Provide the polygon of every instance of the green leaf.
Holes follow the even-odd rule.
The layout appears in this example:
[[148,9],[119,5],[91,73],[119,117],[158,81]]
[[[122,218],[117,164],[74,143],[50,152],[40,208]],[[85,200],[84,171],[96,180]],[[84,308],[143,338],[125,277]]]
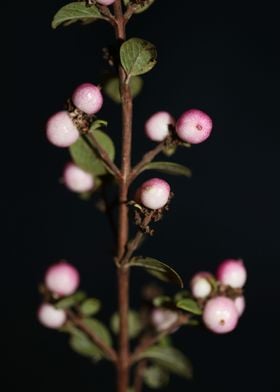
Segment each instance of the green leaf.
[[[103,88],[105,92],[113,101],[117,103],[121,103],[121,99],[119,89],[119,81],[118,77],[112,77],[107,79],[104,83]],[[135,76],[130,78],[129,83],[131,91],[132,97],[134,98],[139,94],[141,90],[143,85],[143,81],[141,77],[137,76]]]
[[157,296],[159,297],[154,298],[153,303],[153,305],[157,307],[161,307],[171,303],[172,301],[172,300],[169,296],[163,295],[161,296]]
[[202,314],[202,310],[201,309],[195,300],[188,298],[184,299],[182,299],[177,302],[176,304],[177,308],[181,309],[194,314],[196,315],[200,315]]
[[60,300],[55,303],[55,307],[58,309],[66,309],[71,307],[81,302],[86,296],[87,295],[83,292],[79,291],[74,294],[70,296],[64,298]]
[[145,370],[144,375],[144,381],[146,385],[152,389],[158,389],[162,388],[167,385],[168,385],[169,381],[169,374],[166,370],[161,367],[157,365],[152,365],[154,366],[150,366]]
[[[70,146],[69,150],[73,160],[80,167],[84,170],[96,176],[105,175],[107,171],[102,160],[100,159],[98,154],[89,144],[83,137],[80,137],[74,144]],[[114,143],[108,135],[102,131],[98,130],[91,130],[90,132],[94,135],[99,144],[105,149],[112,160],[114,160],[115,154],[115,150]]]
[[141,171],[142,172],[146,170],[155,170],[168,174],[175,175],[179,175],[189,177],[191,177],[192,174],[190,169],[180,164],[172,162],[152,162],[147,164],[146,164]]
[[94,121],[91,125],[90,130],[91,132],[98,129],[102,128],[103,126],[107,127],[108,123],[106,120],[98,119]]
[[[134,311],[135,310],[130,310],[128,314],[128,331],[129,337],[133,339],[134,338],[138,336],[142,329],[142,325],[138,312]],[[112,331],[116,334],[120,333],[119,332],[119,315],[120,314],[116,313],[112,316],[110,323]]]
[[87,326],[89,328],[97,334],[107,345],[112,346],[112,339],[109,331],[107,327],[102,323],[98,320],[93,318],[87,318],[83,320],[84,322]]
[[101,307],[101,301],[95,298],[89,298],[83,302],[80,307],[80,312],[85,316],[90,316],[95,314],[99,311]]
[[121,63],[126,72],[128,76],[135,76],[143,74],[151,70],[155,66],[156,62],[157,54],[155,46],[151,43],[147,41],[137,38],[132,38],[122,43],[120,50],[120,57]]
[[[96,361],[98,361],[104,357],[103,352],[90,340],[86,334],[77,328],[70,324],[69,324],[64,327],[63,332],[68,332],[71,336],[69,343],[72,349],[79,354],[93,359]],[[91,329],[104,341],[111,346],[112,342],[111,337],[108,330],[102,323],[95,319],[84,319],[85,324]]]
[[[147,10],[155,1],[156,0],[146,0],[146,5],[145,2],[142,6],[141,4],[137,5],[137,7],[135,11],[136,14],[139,14]],[[130,0],[123,0],[125,5],[127,6],[130,2]]]
[[174,297],[174,301],[177,302],[180,300],[188,298],[191,298],[191,293],[187,290],[182,290],[178,292],[177,292]]
[[185,378],[188,379],[192,378],[192,367],[190,362],[183,353],[176,349],[172,347],[166,347],[154,346],[145,351],[138,356],[138,359],[147,359],[151,360],[159,365],[163,368],[170,372]]
[[97,7],[93,5],[89,7],[86,6],[86,2],[72,2],[62,7],[55,15],[52,22],[52,28],[54,29],[58,27],[59,25],[63,24],[68,25],[75,22],[80,21],[85,23],[89,23],[90,21],[94,21],[97,19],[104,19],[104,18],[99,11]]
[[81,332],[78,336],[78,334],[72,335],[69,342],[70,346],[74,351],[83,356],[89,357],[95,360],[96,361],[100,360],[103,356],[101,350],[93,343],[91,341],[85,334]]
[[148,257],[142,258],[144,257],[134,257],[129,261],[130,266],[141,267],[154,276],[163,281],[168,282],[172,282],[176,284],[183,289],[184,284],[179,274],[172,268],[166,264],[156,259]]

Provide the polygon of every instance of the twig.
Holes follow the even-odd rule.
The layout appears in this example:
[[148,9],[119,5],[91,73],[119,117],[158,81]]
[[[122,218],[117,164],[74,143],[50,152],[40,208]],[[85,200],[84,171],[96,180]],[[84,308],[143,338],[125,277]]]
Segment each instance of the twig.
[[139,163],[135,165],[131,171],[129,179],[130,184],[139,174],[140,174],[146,164],[150,163],[159,153],[161,153],[164,148],[167,142],[163,141],[162,142],[158,144],[155,148],[147,152],[143,157]]
[[85,324],[81,318],[77,316],[72,312],[68,310],[67,313],[68,319],[77,327],[87,335],[92,341],[94,343],[102,350],[108,359],[109,359],[113,362],[117,362],[117,355],[114,349],[106,344],[98,335]]
[[89,139],[90,144],[92,144],[93,148],[97,151],[100,157],[105,164],[107,169],[118,178],[122,177],[121,176],[120,170],[118,168],[114,163],[109,156],[107,152],[97,140],[93,134],[88,132],[85,136],[88,141]]
[[[124,256],[121,260],[118,261],[118,264],[123,266],[127,265],[128,262],[133,254],[138,248],[144,235],[146,234],[144,230],[143,229],[138,231],[137,232],[135,236],[132,240],[128,242],[126,248],[126,252]],[[150,214],[145,217],[142,224],[143,228],[147,227],[152,219],[153,215],[153,210]]]
[[159,341],[164,337],[168,335],[174,331],[174,329],[178,328],[187,323],[189,317],[185,314],[180,314],[177,320],[172,324],[165,330],[155,335],[152,335],[143,340],[138,346],[132,354],[130,358],[131,364],[135,363],[138,360],[142,353]]
[[143,387],[143,381],[144,373],[146,369],[147,365],[147,361],[145,360],[141,360],[137,365],[135,370],[134,387],[134,392],[141,392]]

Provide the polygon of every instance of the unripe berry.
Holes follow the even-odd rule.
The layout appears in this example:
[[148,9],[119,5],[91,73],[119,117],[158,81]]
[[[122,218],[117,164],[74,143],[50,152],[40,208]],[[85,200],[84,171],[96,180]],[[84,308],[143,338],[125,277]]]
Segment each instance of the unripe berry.
[[46,327],[54,329],[58,329],[59,328],[65,323],[66,319],[66,314],[64,310],[62,309],[57,309],[53,306],[49,304],[45,303],[40,306],[38,310],[38,319],[40,323]]
[[192,279],[190,283],[191,290],[193,297],[198,298],[205,298],[211,293],[212,289],[211,282],[210,284],[210,279],[213,278],[211,274],[207,272],[200,272],[196,274],[195,274]]
[[242,260],[228,259],[227,259],[220,264],[217,270],[216,276],[219,281],[223,284],[231,286],[233,288],[242,288],[244,285],[246,281],[247,277],[247,273]]
[[157,309],[154,309],[151,315],[151,319],[152,323],[156,330],[160,332],[167,329],[173,325],[178,319],[178,314],[175,312],[171,310],[167,309],[155,308]]
[[67,296],[73,294],[79,286],[80,279],[78,270],[73,266],[65,261],[61,261],[49,267],[45,275],[45,284],[48,290],[59,296]]
[[89,115],[93,115],[101,109],[103,102],[103,98],[101,93],[99,87],[96,86],[90,83],[84,83],[76,88],[72,96],[72,100],[74,105],[83,112]]
[[203,313],[203,320],[208,329],[209,329],[213,332],[220,334],[230,332],[236,327],[239,317],[238,312],[235,305],[233,301],[226,297],[220,296],[210,299],[206,304]]
[[139,195],[140,193],[140,199],[142,204],[146,207],[153,210],[161,208],[165,206],[169,199],[170,193],[170,188],[169,184],[165,181],[156,177],[145,182],[141,185]]
[[158,142],[162,141],[168,136],[169,132],[169,126],[171,125],[175,126],[175,120],[169,113],[164,111],[161,111],[154,114],[146,121],[145,126],[145,132],[148,138],[154,141],[158,141]]
[[234,303],[237,309],[237,310],[239,317],[243,314],[246,305],[244,296],[240,296],[236,298],[235,297]]
[[73,163],[68,163],[65,167],[63,174],[63,181],[67,188],[74,192],[85,192],[89,191],[93,188],[94,184],[94,179],[92,175],[90,173],[86,172],[79,167]]
[[190,109],[182,114],[178,120],[176,124],[176,131],[179,138],[186,142],[193,144],[197,144],[202,142],[207,139],[210,135],[212,128],[212,120],[207,114],[200,110],[196,109]]
[[60,111],[52,116],[48,121],[46,127],[46,135],[49,142],[58,147],[68,147],[74,143],[79,137],[79,132],[77,128],[73,122],[67,111]]
[[98,2],[99,4],[107,6],[112,4],[116,1],[114,0],[97,0],[97,4]]

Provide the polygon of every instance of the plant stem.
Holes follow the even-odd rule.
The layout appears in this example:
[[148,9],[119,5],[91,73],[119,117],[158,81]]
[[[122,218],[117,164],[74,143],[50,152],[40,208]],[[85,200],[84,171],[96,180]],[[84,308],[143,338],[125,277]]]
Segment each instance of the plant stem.
[[143,379],[145,370],[147,366],[147,361],[145,360],[141,360],[137,365],[135,370],[134,387],[134,392],[141,392],[143,387]]
[[99,347],[106,356],[107,358],[113,362],[117,362],[117,355],[114,349],[109,346],[101,339],[100,339],[98,335],[96,335],[94,331],[88,327],[80,317],[76,316],[73,312],[69,311],[67,313],[68,318],[71,322],[88,336],[92,341],[94,343]]
[[[131,167],[131,150],[132,128],[132,99],[129,86],[126,82],[126,75],[124,69],[119,64],[119,71],[120,91],[122,106],[122,141],[121,164],[121,176],[119,180],[119,207],[118,230],[118,248],[117,257],[120,261],[124,255],[128,239],[129,231],[128,210],[127,203],[128,195],[129,179]],[[118,392],[127,392],[129,381],[129,359],[130,355],[129,348],[128,325],[129,297],[129,270],[124,265],[120,265],[118,269],[118,289],[119,311],[120,322],[119,343],[119,347],[117,369],[118,374],[117,385]],[[122,0],[116,0],[114,4],[114,13],[116,25],[115,30],[117,39],[120,43],[124,41],[126,37],[125,30],[125,19],[123,15],[122,4]]]

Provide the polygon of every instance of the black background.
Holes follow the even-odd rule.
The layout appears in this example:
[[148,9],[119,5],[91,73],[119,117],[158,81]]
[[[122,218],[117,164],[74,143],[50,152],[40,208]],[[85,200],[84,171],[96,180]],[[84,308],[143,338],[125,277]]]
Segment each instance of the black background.
[[[155,238],[145,243],[141,253],[167,261],[179,271],[187,284],[192,274],[198,270],[214,270],[219,262],[226,257],[242,257],[248,269],[247,309],[237,330],[227,336],[216,336],[202,329],[183,330],[175,336],[176,343],[192,358],[195,370],[194,381],[187,384],[174,377],[169,390],[203,391],[207,390],[232,391],[258,388],[274,392],[280,384],[277,375],[278,336],[277,319],[279,311],[279,168],[279,32],[276,9],[245,9],[229,3],[226,10],[217,6],[205,8],[202,3],[193,4],[160,0],[147,13],[134,17],[127,34],[150,40],[158,47],[159,61],[155,69],[144,77],[144,93],[135,100],[134,162],[151,146],[143,134],[143,125],[146,118],[156,110],[167,110],[177,117],[188,108],[196,107],[206,111],[214,119],[214,131],[208,141],[189,150],[180,150],[175,159],[193,169],[193,179],[168,178],[175,193],[171,211],[159,226]],[[40,392],[65,390],[70,391],[112,390],[113,371],[104,363],[94,368],[86,359],[81,359],[68,348],[66,337],[42,327],[36,323],[36,309],[40,301],[37,286],[48,264],[64,257],[80,268],[83,286],[90,294],[104,299],[103,315],[106,319],[116,306],[116,284],[111,259],[111,233],[101,214],[90,204],[80,201],[58,182],[62,169],[68,158],[67,151],[48,145],[44,135],[44,124],[49,115],[60,109],[77,84],[86,81],[99,83],[101,70],[104,65],[101,55],[102,48],[114,40],[110,27],[102,23],[81,28],[77,25],[54,31],[50,28],[51,17],[65,1],[21,3],[14,8],[14,19],[7,25],[5,35],[16,39],[9,46],[16,71],[10,72],[9,80],[15,83],[8,106],[11,111],[7,128],[3,132],[9,141],[1,148],[6,163],[1,177],[5,188],[2,194],[5,232],[8,236],[8,251],[2,262],[2,280],[3,295],[2,324],[8,328],[1,340],[1,355],[8,367],[4,374],[8,382],[8,390],[18,391],[24,388],[33,388]],[[109,119],[109,133],[119,146],[120,141],[119,108],[107,99],[99,116]],[[133,273],[132,303],[138,305],[140,285],[147,281],[146,276],[137,272]]]

